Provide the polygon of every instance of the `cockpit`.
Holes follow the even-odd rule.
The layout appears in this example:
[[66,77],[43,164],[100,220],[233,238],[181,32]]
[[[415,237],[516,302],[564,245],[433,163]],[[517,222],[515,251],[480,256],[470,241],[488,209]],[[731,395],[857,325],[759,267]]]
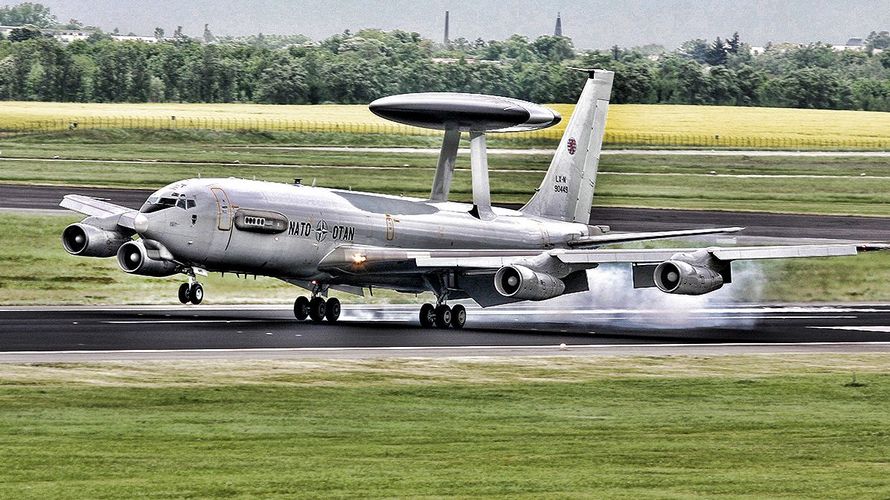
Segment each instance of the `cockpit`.
[[192,194],[191,197],[181,190],[171,190],[165,189],[157,192],[150,196],[140,209],[140,213],[150,213],[174,207],[185,210],[191,210],[197,207],[195,198]]

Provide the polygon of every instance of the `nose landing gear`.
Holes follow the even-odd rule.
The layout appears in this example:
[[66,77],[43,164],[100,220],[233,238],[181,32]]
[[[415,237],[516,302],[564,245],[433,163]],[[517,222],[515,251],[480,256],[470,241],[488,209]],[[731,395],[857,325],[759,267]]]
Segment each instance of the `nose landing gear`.
[[204,293],[203,286],[199,283],[197,281],[193,275],[189,275],[189,282],[181,284],[178,290],[178,298],[180,302],[184,304],[190,303],[197,305],[203,301]]

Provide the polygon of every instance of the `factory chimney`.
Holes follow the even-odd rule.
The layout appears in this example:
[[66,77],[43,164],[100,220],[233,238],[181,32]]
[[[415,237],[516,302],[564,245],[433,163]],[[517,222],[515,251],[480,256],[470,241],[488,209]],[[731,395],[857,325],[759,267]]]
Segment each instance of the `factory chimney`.
[[449,11],[445,11],[445,16],[444,40],[443,42],[445,46],[449,46]]

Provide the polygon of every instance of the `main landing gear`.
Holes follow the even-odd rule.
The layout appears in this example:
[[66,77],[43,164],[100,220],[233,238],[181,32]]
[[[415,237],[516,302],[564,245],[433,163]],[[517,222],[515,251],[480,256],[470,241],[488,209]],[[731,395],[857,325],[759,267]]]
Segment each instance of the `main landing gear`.
[[462,329],[466,321],[466,310],[464,306],[460,304],[450,307],[442,302],[436,306],[426,303],[421,306],[419,318],[421,326],[425,328],[430,328],[435,327],[441,329],[446,329],[450,327],[457,329]]
[[193,275],[189,275],[189,282],[181,284],[178,291],[178,297],[180,302],[184,304],[190,303],[197,305],[203,301],[204,295],[203,285],[199,284]]
[[324,298],[314,293],[311,299],[304,296],[301,296],[296,299],[294,305],[294,314],[297,320],[303,321],[309,318],[315,323],[319,323],[326,319],[329,322],[333,323],[339,319],[341,311],[341,304],[338,298]]

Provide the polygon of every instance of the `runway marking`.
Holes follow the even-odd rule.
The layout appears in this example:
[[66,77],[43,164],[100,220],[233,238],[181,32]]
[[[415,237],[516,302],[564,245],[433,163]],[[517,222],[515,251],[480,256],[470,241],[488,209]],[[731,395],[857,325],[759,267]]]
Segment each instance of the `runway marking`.
[[845,330],[850,331],[860,331],[882,333],[890,333],[890,326],[811,326],[808,328],[815,329]]
[[[367,347],[289,347],[267,348],[211,348],[165,349],[91,350],[25,351],[0,351],[0,356],[27,355],[106,354],[133,354],[196,353],[304,352],[390,351],[437,351],[458,350],[462,351],[473,350],[531,350],[552,349],[560,352],[560,344],[547,344],[545,345],[522,345],[500,346],[493,345],[471,346],[393,346]],[[676,343],[654,344],[566,344],[566,349],[599,349],[603,350],[616,349],[698,348],[702,349],[728,347],[793,347],[870,346],[890,346],[890,341],[870,341],[866,342],[798,342],[764,343]]]
[[280,322],[290,322],[288,321],[273,319],[236,319],[232,320],[212,319],[203,320],[199,319],[185,319],[183,320],[117,320],[101,321],[101,323],[108,324],[187,324],[210,323],[257,323]]

